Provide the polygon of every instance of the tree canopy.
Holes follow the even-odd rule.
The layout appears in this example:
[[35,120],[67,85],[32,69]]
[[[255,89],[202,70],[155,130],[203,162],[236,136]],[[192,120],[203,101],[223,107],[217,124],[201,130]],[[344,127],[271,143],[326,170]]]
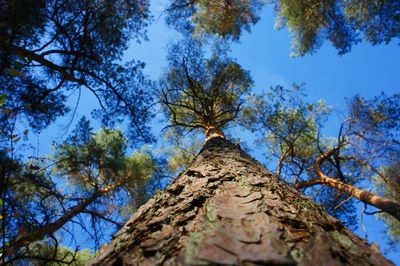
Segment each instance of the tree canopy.
[[294,55],[303,55],[314,52],[321,46],[322,42],[326,39],[330,41],[340,54],[343,54],[350,51],[351,47],[359,42],[363,39],[371,44],[387,43],[400,37],[400,19],[399,15],[400,5],[399,1],[392,1],[370,0],[366,1],[360,0],[353,0],[349,1],[335,0],[323,1],[319,0],[307,1],[297,0],[293,1],[289,0],[278,0],[274,2],[277,14],[277,28],[288,26],[294,33],[292,45]]
[[206,59],[203,55],[199,42],[190,39],[171,46],[168,59],[169,65],[169,69],[162,77],[160,82],[161,92],[160,100],[164,107],[166,113],[170,120],[170,126],[175,127],[180,127],[191,131],[197,129],[205,129],[206,133],[213,129],[221,129],[228,123],[234,120],[238,115],[241,108],[243,96],[248,92],[252,85],[252,81],[248,72],[242,69],[240,65],[233,60],[221,54],[212,54],[210,58]]
[[277,174],[279,177],[284,170],[285,177],[290,178],[292,182],[302,174],[307,168],[305,160],[311,159],[315,153],[315,149],[314,145],[318,139],[318,135],[323,123],[327,118],[331,110],[323,100],[316,103],[308,103],[303,100],[304,94],[304,88],[300,85],[294,84],[290,89],[286,89],[281,86],[272,87],[268,92],[260,95],[254,94],[249,97],[243,114],[241,118],[243,125],[258,135],[259,142],[266,145],[268,151],[268,155],[274,157],[278,160],[277,167]]
[[2,85],[2,92],[8,99],[2,107],[8,112],[1,112],[2,131],[7,132],[11,130],[10,121],[17,116],[26,118],[33,129],[40,130],[72,109],[66,102],[71,93],[80,95],[82,89],[88,90],[97,98],[99,107],[96,113],[107,125],[128,117],[132,136],[138,139],[149,140],[146,122],[150,116],[147,107],[151,101],[150,82],[142,73],[143,64],[134,60],[124,65],[118,63],[130,40],[142,40],[145,36],[145,29],[149,20],[148,1],[115,1],[111,2],[94,0],[82,1],[47,1],[14,0],[10,1],[1,1],[0,38],[0,81]]
[[249,31],[251,26],[255,24],[260,19],[258,14],[262,6],[262,1],[258,0],[234,0],[230,1],[190,0],[176,0],[170,1],[170,5],[167,9],[168,13],[167,19],[167,23],[182,31],[194,31],[195,35],[212,34],[217,34],[225,38],[235,40],[239,38],[243,30]]
[[260,11],[263,6],[272,6],[276,14],[276,28],[281,29],[286,27],[293,32],[292,50],[294,56],[303,56],[310,53],[314,53],[326,39],[330,41],[340,54],[349,52],[352,46],[363,40],[372,44],[387,43],[400,37],[400,3],[395,0],[386,1],[382,0],[352,0],[348,1],[340,0],[313,0],[309,1],[299,0],[271,0],[267,1],[251,0],[225,0],[219,1],[197,0],[172,0],[168,9],[169,15],[166,22],[184,31],[192,31],[195,35],[202,34],[215,34],[228,39],[238,40],[243,30],[250,31],[252,25],[256,24],[259,19]]
[[[1,192],[5,194],[2,201],[2,220],[5,231],[3,236],[2,253],[8,255],[7,263],[15,260],[31,258],[39,258],[31,249],[47,248],[54,250],[53,258],[43,251],[43,260],[57,258],[61,260],[57,248],[60,231],[69,232],[71,224],[77,225],[87,232],[98,246],[103,224],[109,224],[121,228],[121,216],[124,216],[127,208],[132,210],[146,199],[157,169],[155,162],[150,155],[143,152],[137,152],[130,156],[126,156],[127,142],[121,131],[104,128],[95,133],[91,129],[89,122],[83,118],[71,136],[62,144],[55,146],[55,154],[49,158],[44,158],[25,164],[18,160],[12,159],[5,154],[2,158],[1,179],[2,183]],[[29,247],[29,244],[41,240],[45,241],[42,245]],[[65,256],[65,261],[71,260],[73,253]],[[92,221],[90,230],[87,223],[85,219]],[[50,167],[51,171],[45,170]]]

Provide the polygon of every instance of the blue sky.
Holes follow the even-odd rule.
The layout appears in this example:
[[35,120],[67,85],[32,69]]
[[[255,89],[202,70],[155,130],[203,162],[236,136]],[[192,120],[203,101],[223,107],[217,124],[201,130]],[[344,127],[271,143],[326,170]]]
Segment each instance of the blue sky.
[[[316,101],[321,98],[336,109],[343,109],[345,103],[344,98],[359,94],[368,98],[375,96],[382,92],[389,94],[400,92],[399,78],[400,62],[400,48],[397,40],[388,45],[373,46],[363,43],[353,47],[351,52],[342,56],[338,55],[336,50],[327,42],[314,54],[303,57],[295,58],[290,58],[290,49],[291,43],[290,34],[287,30],[277,31],[273,30],[274,24],[273,12],[271,7],[262,12],[260,22],[252,28],[252,32],[243,34],[240,43],[233,44],[231,54],[245,69],[249,70],[255,82],[254,92],[265,90],[274,85],[289,85],[293,83],[305,83],[309,101]],[[137,59],[146,62],[145,73],[154,79],[158,78],[165,67],[166,44],[179,38],[179,34],[167,28],[164,23],[164,18],[159,16],[162,9],[161,0],[153,0],[152,10],[155,17],[154,23],[150,26],[148,34],[149,41],[145,41],[140,44],[132,43],[124,56],[124,60]],[[67,123],[65,119],[54,125],[37,137],[39,141],[40,154],[45,154],[49,152],[49,147],[52,140],[60,141],[65,137],[66,131],[61,127]],[[368,241],[377,242],[384,249],[387,236],[382,233],[385,225],[371,217],[366,217],[365,225],[368,232]],[[84,92],[78,108],[75,120],[84,114],[88,115],[91,109],[96,107],[95,100]],[[335,135],[338,128],[338,121],[333,117],[325,128],[326,134]],[[393,252],[385,254],[391,259],[400,265],[400,255]],[[254,151],[254,156],[262,160],[262,151]],[[157,134],[160,127],[155,122],[154,127]],[[241,138],[245,139],[250,136],[244,134]],[[360,228],[357,233],[362,234]],[[72,97],[71,102],[75,101]]]

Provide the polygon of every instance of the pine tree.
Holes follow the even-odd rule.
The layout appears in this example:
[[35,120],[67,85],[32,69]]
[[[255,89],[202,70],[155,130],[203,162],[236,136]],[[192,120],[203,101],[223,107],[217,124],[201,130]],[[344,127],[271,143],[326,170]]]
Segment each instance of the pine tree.
[[[161,96],[172,126],[194,129],[201,128],[206,132],[206,143],[191,165],[173,181],[167,189],[158,193],[138,210],[116,235],[112,243],[104,247],[96,259],[89,265],[307,265],[393,265],[376,248],[372,247],[355,235],[338,220],[327,214],[322,207],[282,181],[258,162],[253,159],[238,146],[227,140],[222,130],[227,123],[235,119],[240,109],[240,96],[247,91],[250,79],[241,68],[233,64],[237,78],[230,78],[232,61],[212,55],[209,61],[201,56],[201,51],[193,49],[193,43],[181,43],[171,51],[192,51],[192,53],[176,53],[170,59],[171,70],[162,78],[163,92]],[[188,44],[191,49],[182,49]],[[220,111],[224,115],[217,115]]]
[[[59,244],[63,239],[60,232],[67,232],[72,224],[81,228],[90,235],[93,240],[93,245],[97,247],[105,222],[109,230],[115,226],[118,230],[123,226],[119,221],[127,206],[131,208],[147,197],[147,193],[152,184],[156,182],[154,177],[157,170],[155,162],[151,156],[144,152],[138,151],[129,156],[127,154],[127,140],[120,130],[115,130],[103,128],[93,133],[88,120],[82,118],[71,136],[64,143],[54,146],[54,155],[36,162],[34,160],[29,164],[10,158],[5,153],[1,154],[0,174],[2,199],[0,206],[2,210],[0,219],[2,226],[2,232],[0,248],[1,265],[13,265],[22,263],[26,260],[33,260],[41,262],[75,263],[75,251],[68,255],[62,256],[63,251]],[[56,181],[67,183],[66,189]],[[52,171],[46,171],[46,167],[52,167]],[[87,229],[89,222],[93,228]]]

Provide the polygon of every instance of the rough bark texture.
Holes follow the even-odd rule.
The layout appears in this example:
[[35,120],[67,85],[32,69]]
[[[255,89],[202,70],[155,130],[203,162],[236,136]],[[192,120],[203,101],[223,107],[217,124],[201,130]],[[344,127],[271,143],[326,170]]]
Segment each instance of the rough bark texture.
[[183,173],[163,192],[158,193],[154,198],[140,208],[117,234],[111,244],[102,249],[101,253],[90,265],[358,265],[394,265],[378,251],[353,234],[337,220],[326,213],[316,204],[299,192],[279,181],[277,177],[245,153],[237,146],[222,138],[212,138],[206,144],[191,166]]

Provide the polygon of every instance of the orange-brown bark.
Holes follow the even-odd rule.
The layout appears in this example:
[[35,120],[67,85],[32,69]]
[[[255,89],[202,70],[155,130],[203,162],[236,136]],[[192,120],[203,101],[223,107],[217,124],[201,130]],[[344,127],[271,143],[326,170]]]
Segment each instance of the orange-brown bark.
[[206,130],[205,135],[206,133],[206,140],[208,140],[215,137],[225,138],[225,136],[223,132],[217,127],[213,126],[209,126],[204,130]]
[[363,202],[373,206],[391,215],[400,221],[400,203],[386,198],[381,197],[373,193],[357,188],[353,185],[347,184],[337,179],[331,177],[327,175],[322,171],[321,167],[322,163],[334,153],[336,149],[332,149],[325,153],[317,159],[315,166],[316,173],[320,177],[318,178],[298,183],[295,187],[299,189],[315,185],[320,184],[326,185],[330,187],[335,188],[345,193],[358,199]]
[[281,155],[283,156],[280,156],[278,163],[277,169],[277,173],[276,173],[279,178],[281,175],[282,170],[284,161],[286,160],[287,156],[286,152],[285,154]]

